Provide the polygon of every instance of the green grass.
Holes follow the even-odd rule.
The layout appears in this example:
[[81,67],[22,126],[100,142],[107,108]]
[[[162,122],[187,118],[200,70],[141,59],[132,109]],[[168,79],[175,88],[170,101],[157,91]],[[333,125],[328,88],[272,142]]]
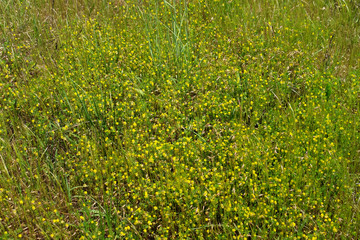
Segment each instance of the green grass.
[[357,239],[360,234],[360,139],[360,3],[354,0],[275,1],[225,0],[88,1],[0,0],[0,239],[305,239]]

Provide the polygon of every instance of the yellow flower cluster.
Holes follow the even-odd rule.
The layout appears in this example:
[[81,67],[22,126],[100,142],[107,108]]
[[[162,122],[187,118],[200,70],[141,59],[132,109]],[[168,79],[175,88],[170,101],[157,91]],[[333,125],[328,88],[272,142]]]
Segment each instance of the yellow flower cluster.
[[[300,9],[295,5],[282,3],[271,9],[264,0],[255,8],[233,1],[218,0],[170,1],[123,1],[91,2],[73,6],[69,12],[59,7],[58,22],[65,25],[40,25],[34,19],[33,40],[18,33],[23,25],[8,32],[13,34],[0,50],[0,238],[95,239],[318,239],[356,238],[359,233],[359,186],[354,183],[360,171],[358,161],[360,72],[351,52],[340,54],[342,42],[334,40],[334,33],[306,11],[314,11],[310,6]],[[325,6],[323,12],[335,13],[345,21],[346,6]],[[53,41],[41,40],[40,34],[54,37]],[[45,56],[43,46],[55,47]],[[15,5],[25,12],[31,5]],[[348,56],[348,63],[339,63]]]

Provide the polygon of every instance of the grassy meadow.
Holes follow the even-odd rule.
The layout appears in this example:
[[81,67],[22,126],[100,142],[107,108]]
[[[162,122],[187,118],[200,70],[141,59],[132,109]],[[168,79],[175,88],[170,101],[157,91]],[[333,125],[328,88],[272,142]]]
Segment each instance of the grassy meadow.
[[0,0],[0,239],[296,239],[358,239],[360,231],[360,2],[356,0],[136,0]]

